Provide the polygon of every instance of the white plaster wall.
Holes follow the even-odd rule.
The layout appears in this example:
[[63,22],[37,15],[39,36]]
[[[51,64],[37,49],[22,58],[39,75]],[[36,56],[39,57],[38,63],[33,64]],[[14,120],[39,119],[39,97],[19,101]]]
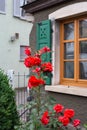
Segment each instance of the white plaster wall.
[[[6,3],[6,14],[1,14],[0,12],[0,68],[4,70],[6,72],[8,71],[6,70],[13,69],[16,75],[19,71],[21,75],[22,74],[25,72],[26,75],[27,73],[28,75],[29,71],[24,65],[24,63],[19,61],[20,59],[20,45],[29,45],[29,37],[32,27],[32,23],[30,23],[27,21],[22,20],[15,17],[13,17],[13,0],[7,0]],[[10,41],[11,35],[12,37],[15,33],[19,33],[19,39],[17,39],[13,42]],[[14,85],[17,86],[17,85],[18,84]]]

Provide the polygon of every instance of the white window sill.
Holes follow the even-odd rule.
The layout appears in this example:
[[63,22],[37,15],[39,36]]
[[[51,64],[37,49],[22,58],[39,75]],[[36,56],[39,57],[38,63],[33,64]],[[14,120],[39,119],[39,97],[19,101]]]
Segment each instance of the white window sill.
[[0,11],[0,14],[6,15],[6,12]]
[[20,59],[19,62],[24,62],[24,59]]
[[28,22],[32,22],[33,21],[30,17],[26,17],[25,15],[25,17],[19,16],[14,16],[14,18],[18,18],[20,20]]
[[74,86],[70,86],[58,85],[52,86],[54,85],[48,85],[50,86],[46,85],[45,88],[46,91],[49,91],[61,93],[74,95],[87,97],[87,88],[78,87]]

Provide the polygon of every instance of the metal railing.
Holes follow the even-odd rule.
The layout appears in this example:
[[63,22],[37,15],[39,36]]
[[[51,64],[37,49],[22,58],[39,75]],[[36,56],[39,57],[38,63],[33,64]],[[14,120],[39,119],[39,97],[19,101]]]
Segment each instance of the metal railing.
[[[21,106],[25,106],[27,102],[27,98],[29,95],[26,84],[26,78],[27,74],[26,76],[25,73],[21,75],[18,71],[18,74],[16,75],[14,75],[14,77],[17,83],[17,86],[15,88],[16,97],[15,98],[17,107],[19,108]],[[22,107],[19,109],[18,110],[20,118],[22,121],[26,121],[27,119],[27,115],[28,109],[27,111],[25,107],[22,108]]]

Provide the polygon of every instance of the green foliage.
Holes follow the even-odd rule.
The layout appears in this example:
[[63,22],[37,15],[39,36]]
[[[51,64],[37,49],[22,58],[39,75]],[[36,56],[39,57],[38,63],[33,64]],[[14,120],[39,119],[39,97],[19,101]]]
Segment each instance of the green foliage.
[[15,94],[10,85],[9,86],[9,81],[7,75],[5,75],[3,71],[0,69],[0,130],[15,130],[14,127],[16,125],[19,123],[19,119],[18,114],[16,108],[15,100],[14,97],[15,99]]
[[40,93],[39,97],[40,101],[39,103],[37,97],[38,97],[38,93],[37,89],[39,89],[39,86],[38,88],[31,90],[31,95],[33,98],[30,102],[26,104],[26,108],[30,109],[29,110],[28,117],[27,115],[28,119],[28,122],[20,124],[20,126],[15,129],[20,130],[51,130],[51,123],[50,125],[50,129],[46,127],[43,125],[42,124],[40,120],[42,115],[45,110],[47,110],[51,111],[53,109],[53,105],[57,102],[56,101],[53,97],[49,97],[47,93],[46,93],[44,89],[41,89],[39,95]]
[[84,128],[87,130],[87,124],[84,124]]

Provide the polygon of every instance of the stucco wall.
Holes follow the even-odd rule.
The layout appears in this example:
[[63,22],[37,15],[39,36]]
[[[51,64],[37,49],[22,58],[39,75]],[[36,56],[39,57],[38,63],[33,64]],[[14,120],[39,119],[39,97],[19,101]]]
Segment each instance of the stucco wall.
[[[27,21],[25,21],[15,17],[13,17],[13,2],[12,0],[8,0],[7,2],[6,0],[6,14],[1,14],[0,12],[0,68],[4,70],[6,73],[7,71],[8,70],[13,69],[16,75],[19,71],[21,75],[22,74],[25,72],[27,75],[28,73],[28,68],[27,70],[23,63],[23,62],[18,61],[20,60],[20,45],[29,45],[29,37],[32,26],[32,23],[30,23]],[[19,33],[19,39],[17,39],[13,42],[11,42],[11,36],[13,36],[16,34],[14,33]]]
[[[86,104],[87,100],[87,97],[78,96],[66,94],[52,92],[48,92],[49,95],[51,95],[57,99],[57,103],[60,103],[64,105],[65,107],[66,109],[66,107],[69,108],[73,108],[76,112],[76,118],[82,119],[81,120],[82,123],[87,123],[87,102]],[[73,3],[87,1],[85,0],[75,0],[72,2],[72,1],[66,4],[64,4],[57,6],[47,9],[41,11],[34,14],[35,20],[32,31],[31,30],[30,39],[30,45],[32,46],[33,50],[37,49],[35,48],[36,44],[36,23],[41,21],[44,20],[48,19],[49,14],[50,14],[55,11],[67,5],[73,4]]]

